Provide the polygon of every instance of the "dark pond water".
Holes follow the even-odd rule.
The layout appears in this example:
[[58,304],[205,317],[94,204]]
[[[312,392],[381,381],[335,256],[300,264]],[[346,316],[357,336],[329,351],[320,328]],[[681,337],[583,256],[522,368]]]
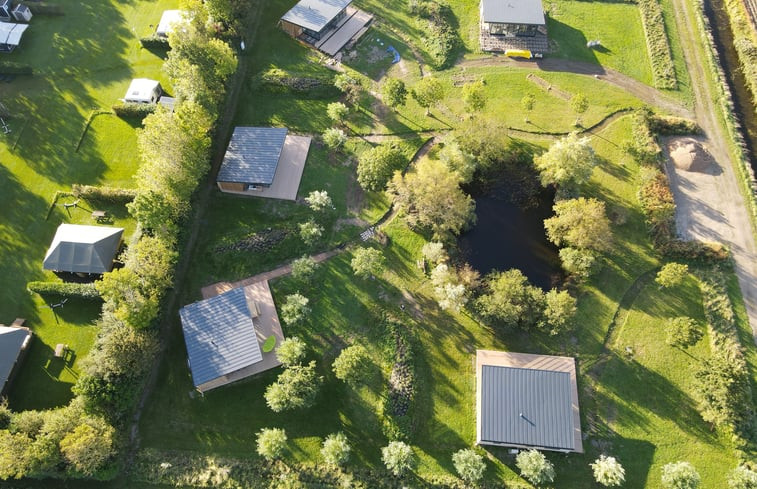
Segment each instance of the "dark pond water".
[[557,285],[562,278],[559,257],[557,248],[546,239],[542,221],[552,215],[552,195],[548,192],[541,192],[535,205],[524,208],[508,200],[500,200],[489,195],[476,198],[477,224],[472,230],[462,235],[459,240],[461,253],[471,266],[484,275],[493,270],[519,269],[527,276],[531,283],[545,290]]

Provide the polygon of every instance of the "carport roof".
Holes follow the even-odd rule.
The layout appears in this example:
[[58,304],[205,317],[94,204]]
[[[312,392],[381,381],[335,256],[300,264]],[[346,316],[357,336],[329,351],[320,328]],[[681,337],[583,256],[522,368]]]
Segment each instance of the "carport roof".
[[179,311],[194,385],[198,386],[263,360],[245,293],[243,288],[236,288],[214,297],[187,305]]
[[274,178],[283,146],[288,132],[288,128],[236,127],[229,143],[217,178],[218,182],[231,182],[251,184],[271,185]]

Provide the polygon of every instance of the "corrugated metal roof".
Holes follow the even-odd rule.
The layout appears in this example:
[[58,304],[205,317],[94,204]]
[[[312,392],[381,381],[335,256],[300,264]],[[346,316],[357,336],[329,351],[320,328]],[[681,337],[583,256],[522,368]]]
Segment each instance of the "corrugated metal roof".
[[282,128],[236,127],[229,143],[217,178],[218,182],[231,182],[270,185],[273,181],[276,170],[288,129]]
[[214,297],[185,306],[179,311],[194,384],[197,386],[260,361],[262,357],[251,315],[243,288],[236,288]]
[[486,442],[570,450],[574,449],[573,421],[570,373],[564,372],[484,365],[482,369],[481,402],[481,441]]
[[526,24],[533,25],[545,25],[544,11],[541,0],[481,0],[483,22],[494,23]]
[[19,356],[25,341],[31,336],[31,332],[25,328],[0,326],[0,392],[4,391],[7,381],[16,362]]
[[280,19],[313,31],[319,32],[346,7],[350,4],[352,0],[301,0]]
[[61,224],[58,228],[51,244],[43,261],[43,269],[79,273],[93,273],[100,274],[110,271],[113,265],[113,260],[120,244],[124,228],[67,224]]
[[11,46],[17,46],[20,42],[22,35],[29,26],[29,24],[4,23],[0,23],[0,44],[5,44]]

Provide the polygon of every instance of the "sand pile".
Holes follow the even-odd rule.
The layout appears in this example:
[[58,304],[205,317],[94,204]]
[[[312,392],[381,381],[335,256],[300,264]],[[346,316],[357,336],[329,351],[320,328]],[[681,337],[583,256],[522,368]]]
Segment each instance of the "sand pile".
[[698,141],[692,138],[678,138],[670,141],[668,149],[671,159],[676,167],[685,171],[696,172],[707,172],[714,160],[708,149]]

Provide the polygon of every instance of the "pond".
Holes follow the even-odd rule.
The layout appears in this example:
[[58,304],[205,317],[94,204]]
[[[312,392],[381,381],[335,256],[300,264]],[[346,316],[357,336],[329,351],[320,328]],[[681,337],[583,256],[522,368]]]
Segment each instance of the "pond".
[[477,225],[459,238],[459,244],[462,255],[469,264],[483,275],[495,269],[503,271],[512,268],[520,269],[528,278],[531,283],[545,290],[557,286],[562,279],[558,249],[546,239],[542,221],[552,215],[553,193],[543,190],[533,204],[525,208],[509,200],[504,200],[489,194],[476,198]]

